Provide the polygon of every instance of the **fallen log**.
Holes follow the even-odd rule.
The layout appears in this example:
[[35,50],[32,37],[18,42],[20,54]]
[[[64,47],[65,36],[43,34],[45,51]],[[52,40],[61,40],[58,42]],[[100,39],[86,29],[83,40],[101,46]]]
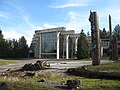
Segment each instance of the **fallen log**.
[[116,72],[101,72],[97,71],[99,72],[95,71],[91,71],[83,68],[75,69],[77,68],[69,68],[66,73],[67,73],[71,75],[79,76],[88,78],[92,78],[103,79],[118,80],[120,80],[120,73]]
[[34,71],[41,70],[47,68],[51,67],[49,66],[51,65],[46,62],[42,61],[40,61],[38,60],[35,64],[29,63],[31,64],[25,64],[22,68],[23,71]]

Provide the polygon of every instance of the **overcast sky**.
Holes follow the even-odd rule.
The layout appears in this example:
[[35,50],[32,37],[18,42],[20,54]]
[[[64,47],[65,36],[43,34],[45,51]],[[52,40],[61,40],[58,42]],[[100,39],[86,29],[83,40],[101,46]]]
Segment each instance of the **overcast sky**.
[[5,38],[9,39],[16,38],[14,39],[19,39],[22,35],[23,37],[24,35],[28,42],[28,44],[30,44],[35,30],[39,29],[48,28],[60,27],[63,26],[67,28],[67,30],[75,30],[76,33],[78,33],[83,29],[85,33],[89,31],[90,33],[90,22],[88,21],[90,10],[93,11],[97,11],[99,19],[99,28],[101,29],[106,28],[107,31],[108,29],[108,22],[109,14],[111,15],[112,19],[112,27],[114,30],[115,25],[120,24],[120,0],[0,0],[0,26],[3,32]]

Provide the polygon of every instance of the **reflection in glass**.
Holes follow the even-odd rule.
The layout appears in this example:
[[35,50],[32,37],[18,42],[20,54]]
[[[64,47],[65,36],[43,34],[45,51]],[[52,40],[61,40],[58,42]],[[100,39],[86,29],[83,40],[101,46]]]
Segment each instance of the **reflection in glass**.
[[44,53],[56,53],[56,47],[57,39],[56,41],[57,32],[45,32],[47,33],[42,33],[41,36],[41,46],[42,44],[41,48],[41,52]]

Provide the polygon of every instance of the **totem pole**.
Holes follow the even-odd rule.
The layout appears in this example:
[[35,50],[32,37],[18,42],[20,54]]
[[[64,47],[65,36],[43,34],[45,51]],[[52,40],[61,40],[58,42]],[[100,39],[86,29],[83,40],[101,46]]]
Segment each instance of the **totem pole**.
[[117,38],[116,35],[113,39],[112,43],[114,44],[112,45],[113,47],[112,46],[113,50],[112,49],[113,54],[112,59],[117,62],[118,62],[118,47]]
[[0,27],[0,34],[2,34],[2,31]]
[[100,44],[99,31],[99,26],[98,21],[97,12],[92,12],[90,11],[89,21],[91,22],[91,41],[92,49],[91,47],[92,51],[91,54],[92,52],[92,65],[99,65],[100,63]]
[[109,34],[110,39],[109,52],[109,58],[111,61],[113,57],[112,46],[112,29],[111,20],[111,16],[109,14],[109,28],[110,36]]
[[111,16],[109,14],[109,26],[110,36],[110,40],[109,53],[109,59],[111,60],[118,61],[118,47],[117,39],[116,35],[113,39],[112,36],[112,27],[111,20]]

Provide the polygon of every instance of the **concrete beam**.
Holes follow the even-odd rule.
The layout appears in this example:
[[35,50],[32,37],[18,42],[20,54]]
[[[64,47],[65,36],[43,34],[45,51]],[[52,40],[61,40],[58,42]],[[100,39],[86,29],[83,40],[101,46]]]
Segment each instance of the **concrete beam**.
[[40,36],[40,34],[36,34],[35,33],[34,38],[39,38]]
[[41,33],[50,32],[57,31],[58,32],[65,31],[67,29],[64,27],[59,27],[55,28],[46,29],[38,30],[34,31],[37,33]]
[[68,31],[62,31],[61,34],[74,34],[74,30],[70,30]]
[[80,37],[80,34],[70,34],[70,37]]
[[40,38],[34,38],[31,40],[36,41],[40,40],[38,39]]

